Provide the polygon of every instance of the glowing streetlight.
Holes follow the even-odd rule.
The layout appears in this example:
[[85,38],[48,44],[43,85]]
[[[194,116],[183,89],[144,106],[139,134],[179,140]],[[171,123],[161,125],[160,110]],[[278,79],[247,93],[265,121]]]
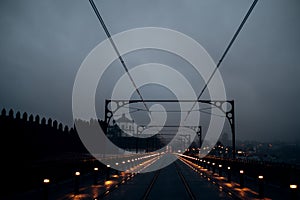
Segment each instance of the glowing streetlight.
[[215,172],[215,163],[212,163],[213,175]]
[[259,182],[259,197],[262,198],[264,197],[264,189],[263,178],[265,178],[261,175],[258,176]]
[[45,179],[44,178],[43,183],[47,184],[51,182],[50,181],[49,179]]
[[227,168],[227,181],[230,182],[231,182],[231,169],[230,171],[231,167],[229,165]]
[[97,173],[99,169],[97,168],[99,167],[94,167],[94,185],[98,184],[97,183]]
[[243,188],[244,186],[244,171],[242,170],[240,170],[240,187]]
[[110,176],[110,167],[112,167],[108,164],[107,166],[106,164],[106,180],[108,180]]
[[297,195],[298,191],[297,192],[298,188],[298,185],[294,184],[290,184],[290,192],[291,198],[292,200],[296,199],[294,200],[298,199],[298,193]]
[[75,182],[74,187],[75,185],[74,191],[75,195],[79,193],[79,179],[80,173],[81,172],[77,171],[75,173]]
[[290,187],[290,189],[297,189],[297,185],[293,184],[291,184]]
[[46,178],[46,179],[43,180],[44,186],[44,199],[47,200],[48,200],[48,186],[50,182],[50,180]]
[[219,168],[219,176],[222,176],[222,165],[220,163]]

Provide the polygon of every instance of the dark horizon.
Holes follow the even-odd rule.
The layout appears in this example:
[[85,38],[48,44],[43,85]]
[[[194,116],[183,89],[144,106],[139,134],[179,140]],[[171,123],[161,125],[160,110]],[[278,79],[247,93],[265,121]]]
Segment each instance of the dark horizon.
[[[36,122],[36,117],[39,121],[38,122],[40,125],[42,120],[45,120],[46,124],[48,124],[49,119],[51,122],[56,121],[57,125],[61,125],[63,128],[74,129],[76,123],[72,123],[71,125],[63,123],[63,122],[58,120],[55,118],[44,116],[40,116],[42,115],[26,112],[27,111],[23,112],[16,110],[3,108],[1,109],[0,118],[5,112],[5,116],[9,117],[12,110],[13,114],[13,119],[23,119],[24,114],[26,113],[27,119],[27,121],[32,114],[32,118],[33,122]],[[277,140],[276,139],[272,140],[251,140],[247,139],[241,140],[243,139],[236,138],[236,145],[238,145],[248,143],[252,143],[271,144],[283,144],[287,145],[292,144],[300,145],[300,140],[291,141]],[[220,135],[219,141],[222,141],[222,138],[223,134],[227,134],[228,139],[231,143],[231,132],[225,131],[226,132],[222,132],[221,137]],[[97,119],[101,121],[104,119]],[[92,121],[96,119],[92,119],[90,120]],[[89,121],[85,121],[89,123]],[[232,144],[228,144],[229,146]]]

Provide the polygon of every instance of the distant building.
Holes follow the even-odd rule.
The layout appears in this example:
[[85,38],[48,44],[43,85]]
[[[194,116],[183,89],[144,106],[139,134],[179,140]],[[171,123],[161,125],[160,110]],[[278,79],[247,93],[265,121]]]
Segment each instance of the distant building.
[[[134,120],[131,120],[126,117],[125,114],[121,114],[123,115],[118,119],[115,122],[117,126],[118,126],[121,131],[121,132],[120,136],[123,137],[127,137],[131,135],[134,135],[136,134],[136,130],[137,130],[135,126]],[[128,134],[126,134],[127,132]],[[129,133],[130,135],[128,135]]]

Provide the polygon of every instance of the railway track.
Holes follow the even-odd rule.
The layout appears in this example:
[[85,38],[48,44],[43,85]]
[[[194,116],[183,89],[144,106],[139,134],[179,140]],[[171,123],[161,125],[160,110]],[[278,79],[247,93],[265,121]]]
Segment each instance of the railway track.
[[152,180],[151,181],[151,182],[147,188],[146,192],[145,193],[142,198],[142,200],[147,200],[152,189],[159,175],[161,170],[158,170],[155,174]]
[[179,168],[177,163],[175,162],[174,164],[177,172],[187,192],[191,200],[196,200],[196,198],[189,185],[181,171],[181,169]]
[[[189,197],[189,199],[194,200],[196,200],[197,199],[194,194],[188,182],[182,172],[180,168],[176,162],[173,163],[173,164],[176,170],[178,177],[179,178]],[[144,194],[142,198],[142,200],[148,200],[150,194],[157,181],[157,180],[161,173],[161,170],[157,170],[159,171],[156,171],[153,177]]]
[[154,172],[148,173],[142,174],[144,173],[139,174],[130,180],[128,184],[124,184],[120,187],[107,195],[105,199],[116,200],[128,200],[137,199],[141,200],[158,199],[188,199],[192,200],[201,199],[225,199],[229,200],[234,199],[233,196],[227,194],[227,193],[211,182],[204,179],[194,170],[183,161],[185,160],[178,159],[178,160],[169,165]]

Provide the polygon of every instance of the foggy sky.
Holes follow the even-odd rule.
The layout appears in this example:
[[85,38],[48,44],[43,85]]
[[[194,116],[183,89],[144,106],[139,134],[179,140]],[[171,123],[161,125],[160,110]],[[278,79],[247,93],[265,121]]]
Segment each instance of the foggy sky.
[[[88,1],[89,0],[1,0],[0,8],[0,108],[13,109],[17,111],[39,114],[41,117],[52,118],[67,125],[72,125],[72,89],[76,74],[83,60],[94,47],[106,37]],[[298,102],[300,95],[300,68],[298,63],[300,48],[300,2],[296,0],[260,0],[231,49],[220,68],[225,85],[228,99],[234,99],[236,107],[236,129],[237,139],[246,140],[274,141],[275,140],[293,142],[300,139],[300,126],[299,119],[300,106]],[[142,0],[94,0],[98,7],[111,34],[115,34],[133,28],[151,26],[169,28],[179,31],[193,38],[203,46],[217,63],[230,40],[252,2],[248,0]],[[131,53],[125,56],[126,64],[131,68],[139,64],[155,61],[173,66],[188,77],[197,91],[202,89],[204,82],[193,75],[192,70],[183,62],[173,56],[152,51]],[[115,80],[124,73],[119,62],[115,61],[107,75],[107,80],[103,80],[99,85],[98,95],[103,99],[109,95],[113,86],[109,82]],[[152,93],[146,93],[145,96],[151,98]],[[206,92],[204,99],[210,98]]]

